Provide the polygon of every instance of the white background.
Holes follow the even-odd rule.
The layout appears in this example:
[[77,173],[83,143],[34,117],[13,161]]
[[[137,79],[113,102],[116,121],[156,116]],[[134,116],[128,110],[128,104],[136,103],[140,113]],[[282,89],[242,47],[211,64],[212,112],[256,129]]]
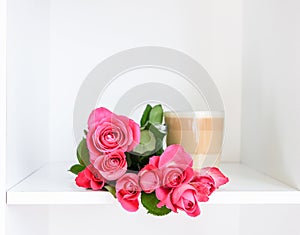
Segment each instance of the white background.
[[[249,164],[268,168],[268,174],[272,174],[294,186],[299,186],[299,149],[296,136],[299,131],[299,93],[299,40],[299,14],[300,2],[296,0],[258,0],[162,1],[154,0],[150,2],[133,0],[124,1],[76,0],[9,0],[7,43],[8,111],[8,129],[13,131],[7,133],[7,187],[12,185],[48,160],[59,161],[75,161],[74,151],[76,147],[72,135],[72,118],[74,101],[81,82],[94,67],[105,58],[124,49],[146,45],[170,47],[186,53],[195,59],[205,67],[219,88],[225,104],[227,125],[224,160],[229,161],[240,160],[240,140],[243,133],[242,148]],[[7,220],[7,235],[26,234],[67,234],[112,233],[135,234],[137,228],[145,234],[161,233],[165,231],[175,234],[193,232],[207,234],[281,234],[286,233],[299,234],[298,221],[300,214],[299,205],[202,205],[203,215],[196,219],[173,215],[165,218],[146,217],[143,210],[137,214],[127,214],[118,206],[13,206],[5,207]],[[5,118],[1,116],[1,184],[5,176],[5,136],[4,132]],[[271,131],[274,126],[284,131],[282,136],[269,131],[259,132],[259,138],[255,138],[252,131],[269,123]],[[260,117],[254,113],[264,110],[268,113],[275,113],[277,118],[272,125],[268,121],[268,115]],[[1,80],[1,112],[5,102],[4,92],[5,82]],[[272,135],[272,142],[264,142],[260,135]],[[273,150],[271,155],[265,152],[261,156],[262,145]],[[253,126],[248,117],[252,115],[261,126]],[[5,77],[5,68],[1,61],[1,78]],[[5,196],[5,187],[1,185],[1,197]],[[29,120],[30,125],[23,125],[22,119]],[[1,26],[4,24],[1,4]],[[33,105],[33,113],[25,104]],[[34,150],[30,147],[33,141],[36,145]],[[243,132],[241,132],[241,120],[243,120]],[[250,131],[252,134],[250,140],[247,136]],[[27,135],[17,135],[20,129],[22,133]],[[282,162],[285,167],[274,163]],[[5,46],[1,40],[1,50]]]
[[[103,60],[113,54],[126,49],[141,46],[164,46],[182,51],[198,61],[209,73],[219,89],[225,104],[227,125],[226,140],[223,159],[229,161],[239,160],[240,152],[241,89],[241,55],[242,32],[241,1],[176,1],[172,0],[147,2],[143,1],[95,1],[91,4],[81,1],[66,0],[62,1],[53,0],[50,4],[50,50],[51,54],[50,61],[50,78],[49,87],[51,96],[50,101],[50,159],[59,161],[62,155],[69,160],[72,160],[75,146],[72,137],[72,125],[73,105],[79,88],[83,80],[92,69]],[[63,140],[68,147],[60,148]],[[119,91],[115,90],[114,96],[119,96]],[[61,132],[62,128],[68,131]]]
[[[153,1],[149,3],[141,1],[92,1],[88,4],[81,0],[72,1],[66,0],[61,1],[11,0],[8,4],[8,43],[7,69],[8,83],[7,96],[8,102],[7,165],[8,183],[9,187],[49,160],[58,161],[73,161],[76,144],[73,137],[73,111],[76,95],[83,81],[90,71],[104,59],[122,50],[140,46],[163,46],[172,48],[183,52],[195,59],[207,70],[215,82],[223,98],[226,112],[226,134],[223,155],[223,161],[238,161],[240,157],[241,95],[242,19],[242,8],[241,1],[235,0],[226,2],[220,1]],[[32,143],[38,143],[33,150]],[[18,148],[13,147],[18,141]],[[32,136],[26,139],[22,136]],[[26,104],[31,104],[29,109]],[[23,134],[19,135],[19,129]],[[115,95],[120,94],[117,90]]]

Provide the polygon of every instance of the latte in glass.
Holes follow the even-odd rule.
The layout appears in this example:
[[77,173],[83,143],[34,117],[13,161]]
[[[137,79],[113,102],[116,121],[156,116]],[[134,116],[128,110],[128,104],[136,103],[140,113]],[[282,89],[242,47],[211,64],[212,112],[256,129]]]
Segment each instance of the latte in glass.
[[224,124],[224,112],[197,111],[199,112],[165,112],[164,116],[167,127],[167,145],[178,144],[182,145],[186,151],[192,155],[194,162],[193,169],[199,169],[206,166],[216,166],[219,162],[222,149]]

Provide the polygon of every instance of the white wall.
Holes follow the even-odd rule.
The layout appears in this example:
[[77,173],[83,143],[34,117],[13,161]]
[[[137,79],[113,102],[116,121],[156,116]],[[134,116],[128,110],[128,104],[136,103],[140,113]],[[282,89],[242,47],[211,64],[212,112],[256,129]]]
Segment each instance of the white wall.
[[[48,108],[42,105],[47,99],[34,99],[42,92],[50,95],[50,138],[51,160],[75,160],[75,146],[72,135],[72,116],[74,101],[81,83],[87,74],[101,61],[112,54],[128,48],[147,45],[166,46],[180,50],[192,56],[206,68],[217,84],[223,97],[227,114],[227,137],[224,153],[224,160],[239,160],[241,96],[241,67],[242,15],[241,0],[188,1],[154,0],[150,2],[133,0],[124,1],[76,0],[51,0],[50,12],[46,1],[28,0],[10,0],[9,3],[14,10],[9,17],[9,27],[12,31],[8,32],[9,40],[8,74],[10,83],[8,88],[9,116],[8,130],[13,130],[8,135],[8,172],[19,172],[18,177],[7,175],[13,182],[46,159],[47,147],[44,125],[37,120],[42,116],[32,117],[26,107],[27,102],[47,113]],[[297,47],[299,32],[290,28],[293,24],[291,18],[299,19],[296,13],[298,5],[296,1],[271,1],[246,0],[245,11],[246,30],[244,35],[245,41],[244,48],[246,53],[243,88],[246,93],[251,95],[249,100],[244,98],[245,109],[243,113],[245,139],[243,139],[245,162],[252,164],[260,158],[263,165],[269,163],[273,172],[279,170],[285,180],[297,176],[295,169],[299,162],[296,158],[299,149],[287,147],[296,145],[291,123],[299,116],[296,105],[286,106],[295,94],[296,86],[286,85],[279,75],[283,74],[289,83],[293,82],[297,75],[296,66],[296,55],[292,53]],[[162,231],[171,231],[175,234],[197,232],[203,234],[230,234],[234,235],[267,234],[280,235],[287,232],[293,235],[298,235],[299,205],[202,205],[203,216],[195,219],[173,215],[163,218],[146,217],[144,211],[129,215],[119,207],[106,205],[90,206],[6,206],[7,226],[6,235],[22,234],[26,235],[45,234],[51,235],[68,234],[82,234],[103,233],[118,234],[126,229],[122,234],[134,234],[133,229],[145,229],[144,234],[153,234]],[[273,155],[258,155],[257,150],[263,150],[260,143],[269,144],[261,137],[248,139],[253,133],[252,128],[256,127],[253,123],[261,127],[265,124],[269,127],[273,141],[281,140],[274,147]],[[18,121],[23,118],[15,115],[13,109],[22,111],[35,127],[36,134],[33,138],[39,137],[40,148],[46,151],[32,155],[25,143],[29,141],[30,126],[23,126]],[[47,13],[50,13],[50,76],[49,89],[47,93],[47,68],[48,62],[44,51],[47,46]],[[273,124],[283,123],[288,129],[283,132],[283,139],[275,136]],[[29,97],[22,88],[26,83],[27,79],[42,89],[29,89],[34,95]],[[277,10],[286,17],[274,24],[275,30],[263,30],[269,25],[268,21],[277,19]],[[291,172],[283,172],[284,168],[275,167],[271,158],[282,159],[284,164],[290,168]],[[277,113],[279,119],[270,121],[269,116],[260,117],[256,110]],[[280,112],[280,107],[285,107],[288,112],[295,111],[295,116]],[[16,138],[25,148],[14,148],[13,142]],[[280,100],[277,95],[280,87],[287,89]],[[16,34],[18,24],[25,27],[22,34]],[[21,129],[26,139],[24,143],[16,131]],[[272,53],[274,48],[280,52],[281,58]],[[38,64],[39,68],[29,70],[31,64]],[[21,55],[29,55],[22,60],[15,60]],[[293,58],[290,63],[284,62],[284,58]],[[261,133],[264,138],[268,132],[265,128]],[[41,119],[47,123],[48,114]],[[25,169],[14,169],[15,164]],[[28,6],[38,10],[30,10],[27,15]],[[282,41],[287,49],[278,45]],[[270,18],[263,14],[270,11]],[[279,35],[279,29],[287,33]],[[33,48],[39,48],[33,52],[28,51]],[[261,104],[257,97],[263,98]],[[42,22],[33,18],[40,17]],[[39,83],[39,78],[43,78],[43,82]],[[246,141],[250,141],[251,145],[246,145]],[[277,100],[273,104],[270,100]],[[261,63],[264,67],[258,68]],[[289,123],[284,122],[285,117]]]
[[[224,160],[231,161],[239,160],[241,96],[241,44],[242,30],[241,11],[241,0],[220,1],[222,0],[208,1],[154,0],[150,2],[134,0],[124,1],[119,0],[105,1],[63,0],[51,0],[50,21],[51,36],[50,78],[50,140],[51,160],[67,160],[74,161],[76,144],[73,138],[72,122],[74,102],[81,84],[89,72],[100,62],[111,55],[126,49],[141,46],[163,46],[176,49],[185,53],[194,58],[205,67],[216,83],[224,99],[226,113],[227,129],[224,150]],[[99,92],[103,88],[99,86]]]
[[0,131],[0,189],[0,234],[5,234],[5,222],[6,195],[6,38],[7,22],[6,1],[0,1]]
[[289,0],[285,1],[277,0],[245,0],[244,6],[243,82],[242,141],[242,160],[248,164],[257,168],[282,181],[300,189],[300,173],[299,169],[300,163],[300,147],[299,143],[300,123],[300,70],[300,29],[299,25],[300,19],[300,2],[296,0]]
[[[228,131],[224,154],[224,160],[239,160],[240,107],[241,97],[241,5],[240,0],[220,1],[187,1],[171,0],[161,1],[155,0],[150,2],[133,0],[126,1],[70,0],[53,0],[49,1],[27,0],[8,0],[8,36],[7,78],[8,82],[7,97],[8,102],[7,129],[7,183],[9,187],[30,173],[48,159],[48,152],[54,161],[75,161],[75,147],[73,140],[72,117],[75,98],[80,85],[89,72],[106,57],[125,49],[146,45],[170,47],[186,53],[194,58],[205,67],[215,81],[223,97],[227,114]],[[162,227],[153,227],[158,218],[145,217],[144,211],[129,217],[120,207],[97,206],[93,208],[86,206],[77,207],[67,206],[6,206],[6,235],[27,234],[72,234],[93,233],[101,218],[110,217],[109,227],[103,228],[107,231],[116,226],[114,218],[120,223],[132,223],[141,229],[145,225],[151,226],[152,231],[167,230],[170,224],[178,224],[170,229],[175,232],[184,232],[187,224],[194,230],[199,229],[199,221],[203,231],[212,231],[219,234],[220,229],[237,233],[238,223],[233,228],[222,218],[228,216],[228,210],[234,221],[238,219],[238,206],[203,208],[208,216],[193,220],[180,216],[167,217]],[[221,227],[214,227],[213,221],[217,219]],[[50,131],[50,147],[48,144],[48,131]],[[101,221],[100,225],[106,225]]]
[[48,159],[49,151],[48,145],[49,135],[49,104],[48,100],[49,96],[48,92],[49,62],[49,1],[31,0],[11,0],[7,2],[7,113],[7,153],[6,157],[7,187],[10,187],[15,184],[42,165]]

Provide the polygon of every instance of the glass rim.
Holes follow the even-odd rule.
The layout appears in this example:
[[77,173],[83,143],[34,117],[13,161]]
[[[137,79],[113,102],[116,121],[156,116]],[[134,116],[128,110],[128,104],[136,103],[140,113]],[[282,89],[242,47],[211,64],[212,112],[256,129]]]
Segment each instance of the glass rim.
[[223,111],[193,111],[189,112],[183,111],[166,111],[165,113],[164,111],[164,116],[167,117],[175,117],[180,118],[178,117],[189,118],[193,118],[197,117],[204,118],[209,118],[213,117],[224,118],[225,114],[225,112]]

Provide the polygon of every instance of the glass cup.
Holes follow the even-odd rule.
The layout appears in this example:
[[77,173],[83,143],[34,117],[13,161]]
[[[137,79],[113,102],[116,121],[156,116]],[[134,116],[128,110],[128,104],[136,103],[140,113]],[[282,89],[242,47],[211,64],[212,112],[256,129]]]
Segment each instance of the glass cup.
[[198,111],[196,112],[165,112],[164,115],[167,128],[167,146],[174,144],[179,144],[183,146],[186,151],[192,155],[194,163],[193,166],[194,169],[200,169],[207,166],[216,166],[219,164],[222,150],[224,127],[224,112],[210,111]]

